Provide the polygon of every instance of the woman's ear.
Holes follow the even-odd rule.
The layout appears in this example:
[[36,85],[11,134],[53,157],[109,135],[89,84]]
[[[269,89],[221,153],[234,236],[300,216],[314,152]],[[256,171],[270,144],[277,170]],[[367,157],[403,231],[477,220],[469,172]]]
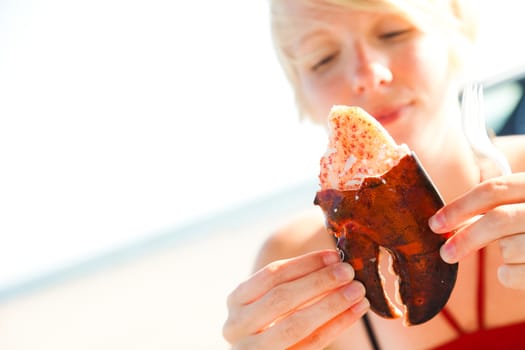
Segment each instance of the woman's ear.
[[469,80],[475,75],[478,69],[477,63],[472,60],[475,55],[476,45],[478,37],[478,25],[479,11],[473,0],[449,0],[450,11],[454,21],[457,25],[451,37],[450,62],[453,74],[459,83]]
[[452,15],[455,17],[460,27],[460,32],[468,39],[473,42],[477,41],[478,34],[478,30],[479,6],[475,6],[475,2],[471,0],[450,0],[449,2]]

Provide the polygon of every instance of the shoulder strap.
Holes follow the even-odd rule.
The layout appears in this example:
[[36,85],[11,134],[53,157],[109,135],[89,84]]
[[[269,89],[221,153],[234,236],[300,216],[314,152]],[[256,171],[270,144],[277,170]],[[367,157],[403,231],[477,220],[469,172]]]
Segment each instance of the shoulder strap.
[[[476,297],[477,297],[476,304],[477,320],[478,326],[478,330],[482,330],[485,329],[485,319],[484,321],[485,313],[485,283],[484,279],[485,269],[485,248],[478,250],[478,269]],[[460,335],[466,334],[465,330],[461,327],[454,316],[450,313],[446,307],[442,309],[441,314],[455,331]]]
[[483,248],[478,251],[478,281],[477,288],[477,308],[478,326],[478,330],[482,330],[485,329],[485,284],[484,280],[485,268],[485,248]]
[[376,350],[380,350],[380,348],[378,344],[377,337],[372,327],[368,314],[365,314],[362,318],[364,323],[367,334],[373,349]]

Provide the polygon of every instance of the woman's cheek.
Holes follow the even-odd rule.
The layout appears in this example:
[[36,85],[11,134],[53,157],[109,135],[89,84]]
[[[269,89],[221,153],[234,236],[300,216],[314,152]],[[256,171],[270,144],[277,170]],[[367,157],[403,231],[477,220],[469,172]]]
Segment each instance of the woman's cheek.
[[328,114],[331,107],[335,104],[351,104],[351,101],[348,101],[348,94],[345,94],[344,80],[327,77],[325,79],[321,78],[310,79],[312,78],[302,79],[301,87],[302,87],[304,101],[309,112],[314,119],[319,122],[324,122]]
[[425,39],[414,43],[413,52],[411,60],[406,60],[404,63],[414,76],[415,83],[428,92],[431,96],[434,95],[444,88],[448,81],[450,69],[450,47],[439,37],[430,35]]

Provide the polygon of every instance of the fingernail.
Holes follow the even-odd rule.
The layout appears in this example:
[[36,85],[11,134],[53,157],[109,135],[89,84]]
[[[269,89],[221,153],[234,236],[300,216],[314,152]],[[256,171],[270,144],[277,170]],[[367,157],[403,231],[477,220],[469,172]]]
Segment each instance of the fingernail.
[[367,298],[363,298],[361,301],[352,307],[352,311],[356,314],[361,314],[368,310],[370,306],[370,304]]
[[456,247],[453,243],[447,242],[440,249],[440,254],[443,260],[448,263],[455,263],[456,261],[457,256]]
[[497,271],[497,276],[500,282],[503,286],[510,287],[508,275],[508,268],[506,265],[502,265],[501,267],[500,265]]
[[429,226],[434,232],[438,232],[444,228],[445,224],[443,215],[439,213],[436,213],[436,214],[429,218],[429,223],[428,221]]
[[323,261],[325,265],[331,265],[336,263],[341,260],[340,259],[339,255],[336,253],[334,253],[330,252],[329,254],[325,254],[323,257]]
[[365,291],[363,285],[359,283],[355,282],[354,282],[349,284],[349,285],[344,287],[342,292],[344,296],[347,300],[352,301],[357,300],[365,295]]
[[345,263],[341,263],[337,265],[336,265],[333,272],[335,277],[338,281],[348,281],[354,278],[354,273],[353,269],[349,264]]

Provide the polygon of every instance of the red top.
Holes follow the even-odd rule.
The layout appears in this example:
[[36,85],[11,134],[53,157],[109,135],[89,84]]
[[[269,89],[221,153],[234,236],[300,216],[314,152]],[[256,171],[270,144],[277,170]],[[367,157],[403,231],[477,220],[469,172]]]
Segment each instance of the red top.
[[484,251],[482,248],[479,252],[478,287],[477,303],[478,329],[473,332],[467,332],[462,329],[452,315],[445,308],[441,312],[449,324],[456,330],[458,337],[453,340],[433,349],[435,350],[474,349],[484,350],[489,349],[521,350],[525,349],[525,322],[518,323],[495,328],[487,329],[484,322],[484,294],[485,290],[484,285]]

